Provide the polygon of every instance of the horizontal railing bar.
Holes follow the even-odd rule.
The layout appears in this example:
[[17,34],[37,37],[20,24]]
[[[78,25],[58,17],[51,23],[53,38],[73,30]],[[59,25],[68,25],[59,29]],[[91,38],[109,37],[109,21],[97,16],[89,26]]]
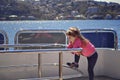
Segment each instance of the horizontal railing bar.
[[[14,65],[4,66],[0,66],[0,68],[7,68],[20,67],[37,67],[39,65],[37,64],[24,64],[20,65]],[[46,63],[42,64],[42,66],[58,66],[60,64],[56,63]]]
[[59,46],[66,47],[68,45],[64,44],[60,44],[57,43],[53,44],[0,44],[0,48],[4,48],[15,47],[44,47],[55,46]]
[[65,52],[69,51],[67,52],[77,51],[81,51],[83,49],[79,48],[55,48],[53,49],[34,49],[30,50],[32,49],[24,50],[0,50],[0,53],[14,53],[27,52],[50,52],[53,51],[51,52],[56,51],[58,52],[63,51],[67,51]]
[[24,64],[20,65],[14,65],[4,66],[0,66],[0,68],[12,68],[17,67],[15,68],[22,67],[37,67],[39,65],[37,64]]
[[[24,64],[20,65],[14,65],[4,66],[0,66],[0,70],[2,68],[10,69],[11,68],[15,68],[28,67],[38,67],[38,64]],[[43,66],[59,66],[59,63],[45,63],[43,64],[41,65]],[[64,63],[62,66],[63,67],[64,67],[72,69],[71,67],[67,66],[66,64],[66,67]],[[84,73],[79,70],[80,69],[75,69],[76,71],[81,72],[82,75]],[[74,71],[74,67],[73,69]]]

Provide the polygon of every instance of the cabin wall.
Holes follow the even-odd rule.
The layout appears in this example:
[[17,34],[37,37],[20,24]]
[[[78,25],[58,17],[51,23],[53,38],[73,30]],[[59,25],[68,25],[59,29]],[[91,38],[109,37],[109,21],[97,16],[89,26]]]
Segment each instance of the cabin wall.
[[[2,54],[0,54],[0,80],[16,80],[20,79],[33,78],[37,78],[38,76],[38,66],[37,68],[38,60],[38,55],[35,53],[6,53],[8,54],[4,53]],[[54,66],[50,64],[51,65],[43,65],[45,64],[54,63],[58,63],[58,59],[59,57],[58,53],[57,53],[49,52],[51,53],[44,54],[44,53],[40,55],[43,57],[41,57],[43,67],[42,65],[42,77],[55,77],[59,75],[58,66]],[[82,76],[76,71],[72,70],[68,68],[63,68],[63,75],[71,75]],[[65,61],[64,59],[63,62],[64,64],[69,61],[71,60],[71,62],[73,58],[71,54],[72,53],[63,53],[67,55],[63,55],[63,60],[64,58],[68,59]]]
[[2,53],[4,54],[0,54],[0,80],[17,80],[21,78],[38,77],[37,76],[37,68],[35,67],[30,66],[26,67],[22,67],[22,65],[28,65],[37,64],[37,54],[26,54],[22,53],[18,54],[19,53],[15,54],[17,53],[12,53],[6,54]]
[[103,55],[104,61],[104,66],[105,74],[103,75],[107,75],[107,76],[115,78],[120,79],[120,50],[115,50],[117,51],[111,50],[103,50],[104,52],[104,57]]
[[[30,53],[26,54],[22,53],[16,54],[10,53],[8,54],[0,54],[0,80],[14,80],[22,78],[34,78],[38,77],[38,69],[36,64],[38,63],[38,55],[33,53],[33,54]],[[96,76],[100,76],[101,75],[115,78],[120,79],[120,59],[120,50],[118,51],[113,50],[109,49],[97,49],[98,55],[98,60],[95,67],[95,74]],[[45,77],[54,76],[58,76],[58,67],[56,66],[43,66],[42,69],[43,71],[42,76]],[[42,63],[58,63],[58,54],[53,53],[52,55],[51,53],[45,54],[43,52],[42,57]],[[82,76],[88,76],[87,69],[87,61],[86,57],[81,56],[79,64],[79,69],[85,74]],[[74,55],[70,53],[65,53],[64,51],[63,56],[63,64],[66,64],[68,62],[73,62],[74,60]],[[67,68],[63,68],[63,75],[75,75],[80,76],[79,73],[73,70]],[[29,65],[24,67],[23,67],[20,65]],[[30,65],[36,65],[34,66],[28,66]],[[18,67],[15,67],[16,66]]]

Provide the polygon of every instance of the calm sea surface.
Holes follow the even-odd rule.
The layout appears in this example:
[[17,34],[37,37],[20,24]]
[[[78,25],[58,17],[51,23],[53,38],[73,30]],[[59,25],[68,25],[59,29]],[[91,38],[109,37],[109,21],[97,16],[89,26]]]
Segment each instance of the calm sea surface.
[[[16,32],[20,30],[35,29],[63,29],[65,30],[72,26],[75,26],[81,29],[96,29],[111,28],[115,30],[116,30],[116,31],[118,35],[119,44],[120,42],[120,20],[60,20],[58,21],[54,20],[50,20],[48,21],[0,21],[0,30],[2,30],[6,31],[9,38],[9,42],[10,44],[14,44],[14,37]],[[120,44],[119,46],[120,49]]]

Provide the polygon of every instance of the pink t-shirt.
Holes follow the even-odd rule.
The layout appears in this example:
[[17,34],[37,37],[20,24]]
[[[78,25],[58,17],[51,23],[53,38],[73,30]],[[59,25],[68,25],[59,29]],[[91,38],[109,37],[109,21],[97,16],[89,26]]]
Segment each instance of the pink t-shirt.
[[[87,43],[85,47],[82,47],[82,43],[80,39],[78,38],[76,38],[74,42],[74,43],[69,42],[71,43],[69,43],[67,48],[82,48],[82,55],[86,56],[87,57],[88,57],[94,54],[96,50],[95,49],[94,45],[90,42]],[[76,54],[75,52],[74,54]]]

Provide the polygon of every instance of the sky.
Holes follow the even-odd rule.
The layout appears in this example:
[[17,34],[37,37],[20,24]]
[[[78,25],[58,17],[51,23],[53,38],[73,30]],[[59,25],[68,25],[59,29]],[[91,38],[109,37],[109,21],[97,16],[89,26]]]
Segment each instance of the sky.
[[96,1],[100,1],[111,2],[115,2],[120,4],[120,0],[94,0]]

